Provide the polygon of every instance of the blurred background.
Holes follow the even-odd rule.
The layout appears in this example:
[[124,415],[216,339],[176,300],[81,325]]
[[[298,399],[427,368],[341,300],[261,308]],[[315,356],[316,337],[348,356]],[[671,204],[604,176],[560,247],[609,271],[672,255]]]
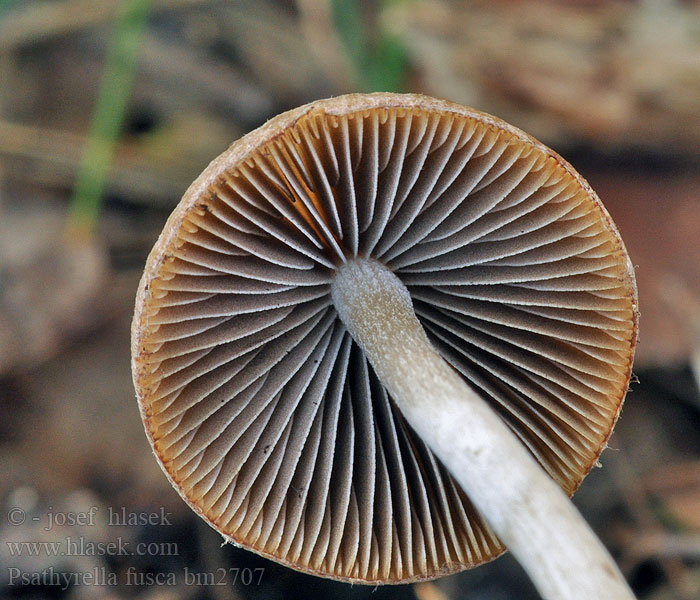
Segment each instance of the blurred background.
[[536,136],[572,162],[600,195],[620,229],[637,270],[642,318],[634,381],[609,449],[574,501],[614,555],[640,599],[700,599],[700,2],[688,0],[151,0],[0,0],[0,598],[177,599],[416,598],[420,600],[538,598],[521,570],[508,555],[481,568],[432,583],[394,587],[351,586],[305,576],[228,545],[179,499],[153,459],[137,410],[129,368],[129,330],[136,287],[148,251],[187,186],[229,143],[282,111],[319,98],[354,91],[411,91],[444,97],[497,115]]

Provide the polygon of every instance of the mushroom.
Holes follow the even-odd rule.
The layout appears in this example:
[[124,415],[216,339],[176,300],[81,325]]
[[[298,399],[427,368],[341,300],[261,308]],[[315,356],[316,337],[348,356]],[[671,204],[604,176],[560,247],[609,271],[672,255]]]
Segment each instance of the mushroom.
[[149,256],[137,296],[132,333],[133,376],[146,432],[166,476],[190,506],[228,541],[300,570],[350,582],[393,583],[440,577],[491,560],[508,548],[526,569],[542,595],[549,599],[633,598],[616,565],[569,500],[606,445],[626,393],[637,335],[637,297],[633,269],[612,219],[588,184],[558,155],[518,129],[484,113],[423,95],[352,94],[313,103],[280,115],[232,145],[188,189]]

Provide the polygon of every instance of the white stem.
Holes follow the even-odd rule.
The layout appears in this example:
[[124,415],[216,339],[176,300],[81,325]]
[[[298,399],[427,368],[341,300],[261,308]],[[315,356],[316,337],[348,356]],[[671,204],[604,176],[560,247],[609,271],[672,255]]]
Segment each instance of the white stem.
[[546,473],[501,419],[436,352],[415,315],[409,293],[397,276],[376,261],[357,259],[340,268],[332,284],[332,297],[340,317],[357,343],[362,347],[374,369],[407,420],[457,480],[492,528],[529,574],[544,599],[551,600],[634,599],[633,595],[611,557],[562,490]]

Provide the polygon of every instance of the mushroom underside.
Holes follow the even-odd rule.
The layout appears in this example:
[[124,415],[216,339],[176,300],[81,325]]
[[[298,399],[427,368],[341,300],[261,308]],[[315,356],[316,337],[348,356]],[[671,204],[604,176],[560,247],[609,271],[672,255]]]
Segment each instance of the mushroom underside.
[[487,401],[560,486],[571,495],[599,457],[618,416],[627,387],[636,335],[636,291],[624,245],[598,198],[561,158],[511,127],[474,112],[422,105],[419,98],[405,106],[355,108],[333,115],[322,105],[309,109],[279,132],[272,128],[238,159],[221,165],[196,197],[187,196],[149,259],[135,316],[134,377],[147,433],[168,476],[190,505],[229,540],[296,568],[345,580],[376,583],[430,578],[480,564],[502,553],[503,547],[446,470],[410,428],[339,319],[329,292],[337,267],[357,257],[374,259],[392,270],[409,289],[418,318],[441,356]]

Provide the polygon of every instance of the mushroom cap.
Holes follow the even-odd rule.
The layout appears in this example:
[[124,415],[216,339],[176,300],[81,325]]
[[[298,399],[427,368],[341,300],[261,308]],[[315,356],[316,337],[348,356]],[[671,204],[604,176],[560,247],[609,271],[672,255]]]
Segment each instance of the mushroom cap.
[[390,267],[410,290],[417,316],[441,355],[491,405],[565,492],[571,495],[596,462],[611,433],[627,390],[637,335],[637,295],[633,269],[615,225],[593,191],[565,160],[530,136],[490,115],[423,95],[353,94],[316,102],[282,114],[240,140],[212,162],[187,191],[150,254],[138,292],[132,331],[133,376],[147,436],[168,478],[189,505],[229,541],[297,569],[342,580],[377,584],[434,578],[486,562],[505,551],[464,492],[405,421],[338,317],[330,297],[330,284],[338,266],[355,257],[371,257]]

